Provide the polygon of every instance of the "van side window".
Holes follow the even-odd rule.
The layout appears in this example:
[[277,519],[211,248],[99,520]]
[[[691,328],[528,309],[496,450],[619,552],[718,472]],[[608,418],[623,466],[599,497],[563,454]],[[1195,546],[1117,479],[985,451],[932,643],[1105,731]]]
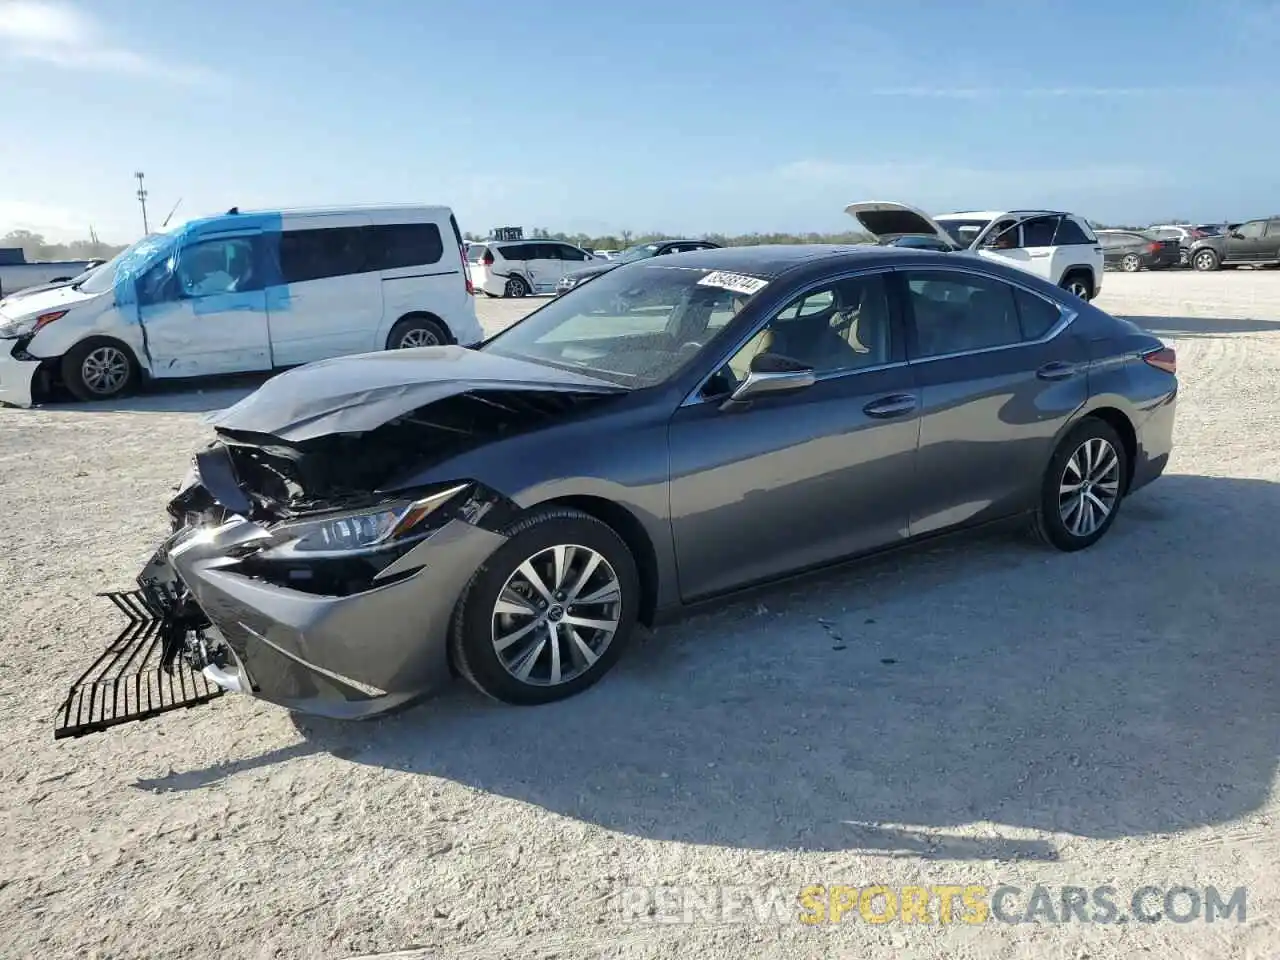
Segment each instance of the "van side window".
[[262,283],[256,267],[253,241],[248,236],[204,241],[183,247],[176,258],[176,273],[183,296],[196,298],[261,289]]
[[387,270],[436,264],[443,258],[443,241],[438,227],[431,223],[411,223],[407,224],[378,225],[367,228],[369,260],[367,270]]
[[280,265],[284,283],[294,283],[360,273],[366,271],[366,245],[365,228],[355,227],[329,228],[286,231],[282,234],[280,244]]

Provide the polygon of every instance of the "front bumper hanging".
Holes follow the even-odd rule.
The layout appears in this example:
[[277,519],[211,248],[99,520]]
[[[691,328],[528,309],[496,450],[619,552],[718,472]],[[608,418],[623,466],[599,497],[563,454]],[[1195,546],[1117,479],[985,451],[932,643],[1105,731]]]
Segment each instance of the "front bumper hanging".
[[191,638],[202,644],[204,622],[197,612],[194,616],[163,589],[155,587],[147,591],[139,590],[103,593],[129,621],[98,659],[75,681],[55,717],[54,739],[82,736],[122,724],[205,703],[222,695],[226,691],[211,682],[191,663]]

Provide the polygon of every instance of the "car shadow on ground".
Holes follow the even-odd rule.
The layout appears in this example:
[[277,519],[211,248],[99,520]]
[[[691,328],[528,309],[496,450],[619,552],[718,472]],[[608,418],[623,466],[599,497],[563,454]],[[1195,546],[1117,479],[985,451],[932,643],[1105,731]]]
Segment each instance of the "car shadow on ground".
[[1258,519],[1280,513],[1280,485],[1254,480],[1170,475],[1128,501],[1110,536],[1090,550],[1066,555],[1033,546],[1008,531],[947,541],[771,589],[638,638],[615,672],[578,697],[536,709],[492,705],[459,682],[434,701],[392,717],[356,725],[295,717],[306,743],[356,763],[442,777],[638,837],[759,850],[844,850],[950,859],[1057,859],[1059,847],[1043,833],[1106,839],[1174,832],[1226,822],[1257,810],[1270,796],[1280,730],[1280,671],[1274,622],[1256,611],[1280,586],[1280,540],[1258,534]]
[[1246,333],[1280,333],[1280,320],[1240,318],[1218,318],[1117,314],[1119,318],[1129,320],[1157,336],[1164,335],[1175,337],[1216,336]]

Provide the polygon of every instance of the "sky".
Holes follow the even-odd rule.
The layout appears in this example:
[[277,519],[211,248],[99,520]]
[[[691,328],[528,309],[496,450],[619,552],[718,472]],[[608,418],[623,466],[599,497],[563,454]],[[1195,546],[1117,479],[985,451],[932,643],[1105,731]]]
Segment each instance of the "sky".
[[599,0],[562,4],[421,0],[56,0],[0,0],[0,233],[31,228],[58,242],[87,237],[91,225],[106,242],[129,242],[143,233],[134,171],[145,171],[153,228],[178,204],[171,223],[224,210],[403,202],[450,205],[465,231],[483,234],[503,224],[587,233],[828,232],[856,227],[842,208],[853,200],[899,200],[933,211],[1053,207],[1105,222],[1222,221],[1280,213],[1279,0],[1171,0],[1155,5],[1096,0],[737,0],[733,3]]

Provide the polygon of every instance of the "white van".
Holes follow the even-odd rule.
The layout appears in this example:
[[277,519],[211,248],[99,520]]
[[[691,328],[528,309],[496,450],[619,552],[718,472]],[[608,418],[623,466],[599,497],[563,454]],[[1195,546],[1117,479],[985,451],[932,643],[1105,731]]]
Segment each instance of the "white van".
[[483,339],[457,221],[448,207],[385,207],[225,213],[143,238],[79,283],[11,301],[0,307],[0,403],[30,406],[34,387],[58,380],[79,400],[105,399],[122,395],[144,378],[162,379],[274,370],[346,354],[442,344],[474,345]]
[[538,294],[554,293],[558,282],[566,273],[605,260],[572,244],[555,240],[531,240],[505,241],[489,240],[473,244],[467,250],[471,280],[474,288],[491,297],[522,297]]

